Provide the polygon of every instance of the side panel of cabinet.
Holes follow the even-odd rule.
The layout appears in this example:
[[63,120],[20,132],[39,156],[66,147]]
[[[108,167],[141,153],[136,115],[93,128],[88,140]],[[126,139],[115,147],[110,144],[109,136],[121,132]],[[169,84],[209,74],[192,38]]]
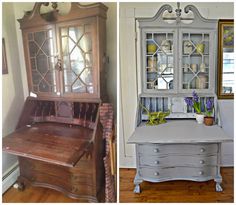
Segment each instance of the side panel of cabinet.
[[60,82],[60,87],[61,96],[75,98],[75,97],[92,98],[98,98],[99,96],[98,83],[99,85],[99,63],[98,56],[99,40],[97,37],[97,25],[96,18],[88,18],[84,19],[57,24],[57,42],[59,49],[59,57],[61,61]]
[[27,76],[29,87],[29,92],[35,93],[40,97],[47,97],[56,96],[59,89],[59,84],[58,71],[56,68],[56,59],[55,57],[57,49],[56,46],[55,25],[49,25],[42,27],[22,30],[23,39],[25,59],[27,71]]
[[160,94],[167,93],[176,93],[177,91],[178,70],[177,69],[178,65],[177,56],[177,29],[155,29],[143,28],[141,33],[142,45],[141,43],[142,57],[142,68],[141,66],[142,74],[142,80],[143,92],[146,93]]

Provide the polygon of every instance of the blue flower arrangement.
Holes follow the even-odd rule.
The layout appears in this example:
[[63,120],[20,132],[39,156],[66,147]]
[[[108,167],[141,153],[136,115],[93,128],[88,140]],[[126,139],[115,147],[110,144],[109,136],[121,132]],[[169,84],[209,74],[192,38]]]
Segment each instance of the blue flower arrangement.
[[[194,97],[190,98],[192,97],[185,97],[184,99],[186,104],[189,106],[194,108],[197,114],[202,114],[201,109],[201,105],[198,94],[194,91],[193,90],[192,96]],[[214,108],[214,103],[212,99],[207,99],[205,107],[205,115],[209,117],[212,116]]]
[[211,117],[213,113],[214,107],[214,103],[212,99],[208,99],[206,102],[205,109],[205,114],[207,117]]
[[188,97],[185,97],[184,99],[187,105],[194,108],[197,114],[201,114],[201,105],[199,99],[199,97],[195,91],[193,91],[192,96],[193,96],[192,98]]

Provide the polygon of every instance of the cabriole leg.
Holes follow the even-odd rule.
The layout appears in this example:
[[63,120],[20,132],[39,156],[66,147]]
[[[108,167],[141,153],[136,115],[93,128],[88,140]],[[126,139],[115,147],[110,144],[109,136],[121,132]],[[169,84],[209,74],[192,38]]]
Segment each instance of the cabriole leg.
[[216,183],[216,191],[218,192],[222,192],[223,190],[222,186],[221,188],[221,183],[217,182]]
[[217,178],[216,177],[214,181],[216,182],[216,191],[218,192],[222,192],[223,190],[222,185],[221,187],[222,179],[222,178],[223,177],[219,176]]
[[141,192],[140,183],[144,182],[143,181],[139,176],[137,173],[134,180],[135,188],[134,189],[134,193],[140,193]]

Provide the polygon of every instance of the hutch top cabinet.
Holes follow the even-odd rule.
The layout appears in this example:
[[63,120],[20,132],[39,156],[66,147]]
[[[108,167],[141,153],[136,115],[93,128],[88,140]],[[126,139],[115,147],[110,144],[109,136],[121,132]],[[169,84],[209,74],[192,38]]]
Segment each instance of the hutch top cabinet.
[[104,59],[106,46],[105,43],[106,34],[104,33],[107,7],[102,4],[92,4],[86,7],[77,3],[71,3],[71,8],[69,13],[65,15],[60,15],[56,7],[52,12],[44,14],[40,14],[40,9],[43,3],[36,3],[33,11],[27,13],[23,18],[19,20],[22,31],[26,62],[29,91],[36,94],[39,97],[52,97],[73,98],[98,99],[104,96],[104,80],[102,79],[105,65]]
[[166,18],[165,16],[168,16],[168,12],[171,13],[172,9],[169,5],[164,5],[153,18],[139,18],[137,19],[141,40],[141,59],[142,81],[142,93],[147,94],[166,94],[191,93],[194,89],[199,93],[206,93],[211,94],[215,93],[215,87],[214,83],[215,76],[216,46],[217,20],[209,20],[202,17],[194,6],[187,6],[184,11],[189,14],[188,20],[183,20],[181,16],[175,20],[173,17]]

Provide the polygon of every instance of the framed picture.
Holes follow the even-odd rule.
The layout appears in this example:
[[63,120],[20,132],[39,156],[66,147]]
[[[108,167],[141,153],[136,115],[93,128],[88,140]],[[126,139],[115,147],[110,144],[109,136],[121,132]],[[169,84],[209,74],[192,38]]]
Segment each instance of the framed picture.
[[8,74],[7,60],[6,55],[5,41],[3,37],[2,40],[2,74]]
[[223,39],[223,47],[226,48],[233,48],[234,44],[234,26],[232,25],[223,25],[222,31]]
[[234,97],[233,89],[235,80],[234,75],[234,20],[219,20],[218,29],[218,77],[217,94],[219,99],[233,99]]

